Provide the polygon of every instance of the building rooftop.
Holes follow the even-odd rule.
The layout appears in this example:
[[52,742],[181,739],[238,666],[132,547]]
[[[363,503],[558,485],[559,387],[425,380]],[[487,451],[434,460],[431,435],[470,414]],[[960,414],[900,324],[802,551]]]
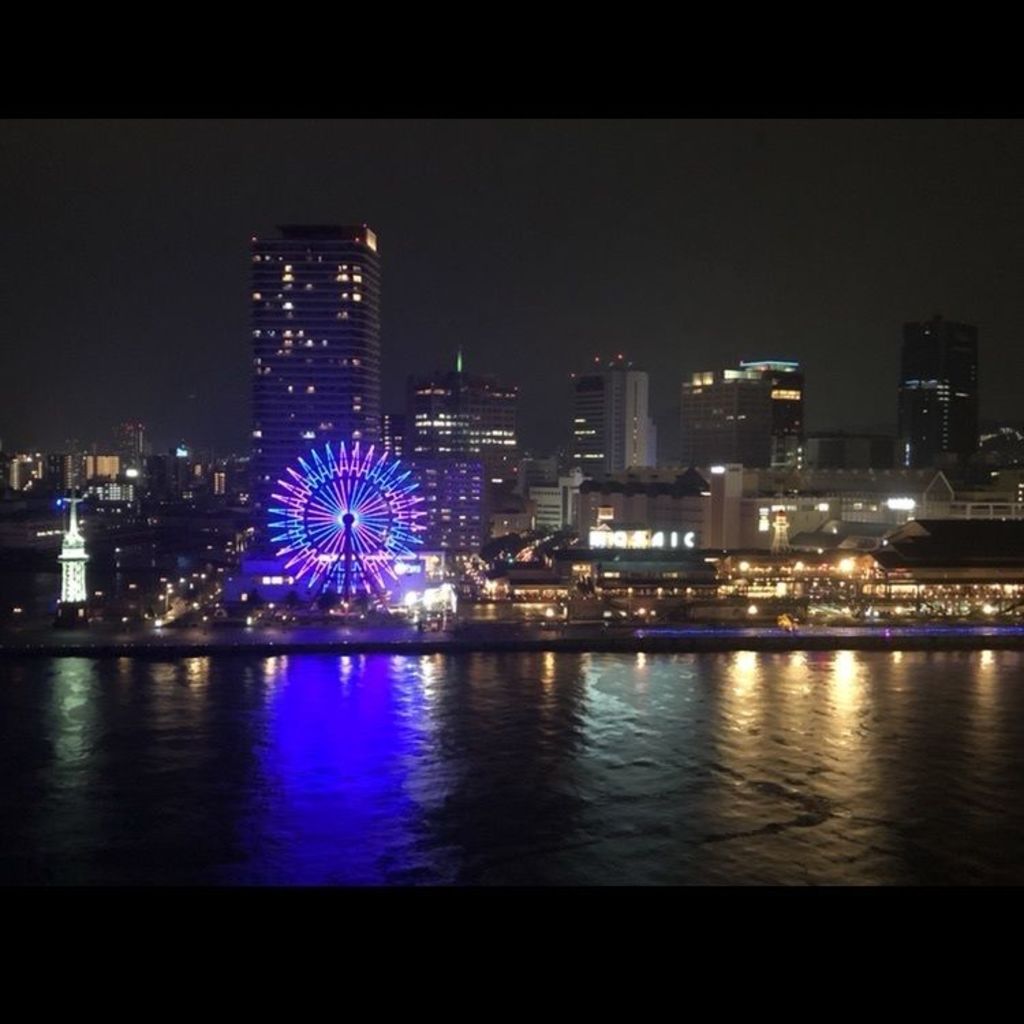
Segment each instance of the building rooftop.
[[876,560],[886,569],[922,567],[1024,566],[1024,520],[912,520],[889,536],[886,547],[875,553]]
[[367,230],[367,225],[344,226],[340,225],[279,225],[278,230],[283,238],[296,239],[353,240],[360,238]]

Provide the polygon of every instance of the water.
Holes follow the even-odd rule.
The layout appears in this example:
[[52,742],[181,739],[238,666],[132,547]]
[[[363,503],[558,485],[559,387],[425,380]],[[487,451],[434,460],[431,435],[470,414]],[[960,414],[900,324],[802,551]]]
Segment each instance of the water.
[[1021,883],[1024,877],[1024,653],[1005,651],[972,653],[821,653],[704,655],[490,654],[447,656],[217,656],[172,662],[137,659],[4,659],[0,671],[0,883],[328,884],[722,884]]

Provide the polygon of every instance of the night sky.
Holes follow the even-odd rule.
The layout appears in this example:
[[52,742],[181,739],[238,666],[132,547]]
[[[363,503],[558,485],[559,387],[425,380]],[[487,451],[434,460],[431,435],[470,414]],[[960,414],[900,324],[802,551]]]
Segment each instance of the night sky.
[[400,410],[406,374],[450,365],[461,345],[467,370],[493,373],[521,387],[521,434],[526,444],[553,446],[568,422],[569,372],[621,351],[652,372],[654,412],[671,419],[683,375],[745,358],[796,358],[805,364],[808,429],[894,427],[901,324],[936,313],[979,324],[982,417],[1020,420],[1024,310],[1024,122],[970,121],[231,121],[52,121],[3,121],[0,136],[0,201],[3,217],[0,287],[0,437],[7,449],[103,439],[119,419],[142,418],[159,448],[181,437],[196,446],[246,450],[249,425],[249,237],[283,223],[367,223],[378,232],[382,265],[384,408]]

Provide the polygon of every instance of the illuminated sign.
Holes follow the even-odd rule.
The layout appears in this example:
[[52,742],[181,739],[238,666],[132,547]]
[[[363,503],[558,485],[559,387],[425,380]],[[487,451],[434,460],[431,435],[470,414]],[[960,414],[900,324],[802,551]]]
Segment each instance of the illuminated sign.
[[650,549],[677,549],[681,546],[687,549],[692,549],[696,547],[697,540],[695,531],[652,531],[648,529],[634,530],[611,530],[606,527],[593,529],[589,533],[589,544],[590,548],[639,550]]

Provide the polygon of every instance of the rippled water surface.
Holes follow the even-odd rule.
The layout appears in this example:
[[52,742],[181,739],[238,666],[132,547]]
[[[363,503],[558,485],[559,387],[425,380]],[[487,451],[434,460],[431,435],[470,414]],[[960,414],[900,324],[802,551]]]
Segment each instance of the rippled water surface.
[[1024,879],[1024,655],[1014,652],[740,654],[726,655],[505,655],[214,657],[169,662],[129,659],[4,660],[0,671],[0,883],[332,884],[1018,883]]

